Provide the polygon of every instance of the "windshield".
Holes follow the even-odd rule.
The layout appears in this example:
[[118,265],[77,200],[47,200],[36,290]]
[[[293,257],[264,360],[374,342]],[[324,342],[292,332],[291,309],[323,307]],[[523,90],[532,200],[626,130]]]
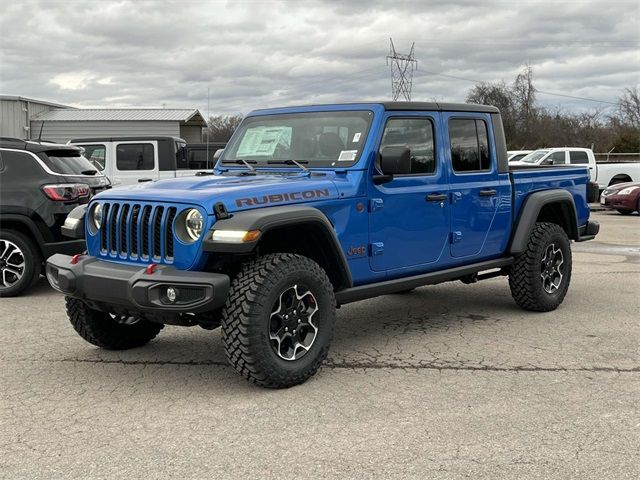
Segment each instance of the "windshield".
[[520,159],[521,162],[530,163],[536,163],[543,157],[550,152],[548,151],[550,150],[542,149],[541,150],[537,150],[525,156],[524,158]]
[[55,173],[61,174],[78,175],[97,175],[98,173],[95,166],[84,157],[77,152],[67,151],[49,151],[39,155],[49,169]]
[[242,163],[242,160],[258,164],[281,164],[292,163],[291,160],[306,164],[310,167],[347,166],[356,162],[360,155],[366,138],[372,116],[370,111],[347,111],[345,112],[316,112],[249,117],[243,122],[231,143],[225,150],[221,160],[224,163]]

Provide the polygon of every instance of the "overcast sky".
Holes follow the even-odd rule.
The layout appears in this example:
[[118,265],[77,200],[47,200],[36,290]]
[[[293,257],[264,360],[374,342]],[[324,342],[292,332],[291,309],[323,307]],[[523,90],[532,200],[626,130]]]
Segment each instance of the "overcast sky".
[[[217,2],[39,1],[0,0],[0,93],[25,96],[82,107],[196,107],[207,113],[207,92],[210,88],[210,114],[243,112],[268,106],[345,100],[388,99],[391,93],[389,68],[385,62],[391,36],[399,52],[407,52],[414,41],[418,68],[414,76],[412,99],[462,101],[474,80],[510,82],[527,61],[534,67],[535,86],[541,91],[614,102],[624,88],[640,84],[640,1],[463,1],[355,0],[347,1]],[[610,105],[539,93],[539,102],[574,109],[588,109]]]

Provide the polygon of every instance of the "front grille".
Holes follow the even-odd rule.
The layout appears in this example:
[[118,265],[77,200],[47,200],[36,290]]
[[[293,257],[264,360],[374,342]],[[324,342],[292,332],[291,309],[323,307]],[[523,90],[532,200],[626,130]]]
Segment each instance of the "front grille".
[[125,259],[172,263],[174,256],[173,223],[176,217],[177,211],[176,207],[172,207],[135,203],[110,202],[103,204],[103,223],[100,232],[100,247],[102,255]]

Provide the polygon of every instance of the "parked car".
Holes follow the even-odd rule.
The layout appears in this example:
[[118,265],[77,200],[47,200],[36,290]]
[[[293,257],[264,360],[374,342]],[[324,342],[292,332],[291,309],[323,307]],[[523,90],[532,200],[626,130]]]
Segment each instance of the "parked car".
[[296,107],[255,111],[243,120],[219,159],[214,175],[174,179],[104,192],[69,215],[78,222],[77,235],[86,237],[87,254],[80,257],[55,255],[48,260],[47,275],[52,286],[67,295],[67,311],[73,327],[86,341],[107,349],[124,349],[142,346],[157,336],[164,324],[221,328],[225,355],[238,373],[261,386],[279,388],[300,384],[313,375],[327,356],[333,334],[337,306],[455,279],[467,283],[507,275],[514,302],[529,311],[550,311],[558,308],[567,293],[571,275],[571,241],[591,240],[598,233],[599,225],[590,220],[586,194],[588,175],[585,166],[510,170],[500,113],[495,107],[465,104],[390,102]]
[[166,178],[194,175],[199,171],[206,168],[198,161],[194,162],[188,160],[186,143],[182,138],[163,136],[152,137],[146,136],[138,137],[108,137],[80,138],[72,139],[70,143],[84,148],[86,157],[98,169],[110,178],[114,186],[135,184],[139,182],[154,181]]
[[92,195],[109,187],[109,180],[100,173],[82,156],[79,147],[49,143],[26,142],[21,139],[0,139],[0,297],[14,296],[23,293],[36,281],[42,271],[43,260],[56,253],[76,254],[85,250],[84,242],[63,237],[62,228],[67,215],[79,204],[87,203]]
[[220,142],[216,142],[214,143],[191,143],[186,145],[186,159],[189,169],[194,170],[211,170],[214,166],[216,162],[215,156],[217,151],[225,149],[226,143]]
[[515,166],[519,165],[524,166],[530,165],[534,166],[545,165],[584,165],[588,167],[591,181],[596,182],[600,190],[612,185],[625,182],[636,181],[640,181],[640,162],[604,162],[596,163],[595,157],[591,149],[583,148],[563,147],[565,148],[548,148],[536,150],[521,159],[521,160],[509,163]]
[[640,182],[627,182],[613,185],[604,190],[600,198],[600,202],[602,206],[616,210],[623,215],[627,215],[636,211],[640,214]]
[[508,161],[511,162],[519,161],[527,155],[533,151],[531,150],[512,150],[514,151],[509,151],[507,152],[508,156]]

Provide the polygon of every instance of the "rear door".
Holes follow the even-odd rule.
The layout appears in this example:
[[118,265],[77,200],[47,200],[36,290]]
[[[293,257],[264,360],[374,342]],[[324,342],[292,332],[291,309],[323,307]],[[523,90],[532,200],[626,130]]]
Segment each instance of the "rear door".
[[450,250],[451,256],[455,258],[474,256],[486,257],[499,254],[501,241],[504,233],[494,226],[494,220],[501,202],[510,202],[510,191],[507,178],[501,178],[497,171],[496,155],[489,145],[494,145],[490,116],[485,113],[443,113],[448,128],[448,145],[447,152],[448,158],[451,210],[451,227]]
[[122,185],[135,184],[141,181],[154,181],[160,179],[158,160],[158,141],[119,141],[113,143],[113,151],[114,165],[112,182],[115,186]]

